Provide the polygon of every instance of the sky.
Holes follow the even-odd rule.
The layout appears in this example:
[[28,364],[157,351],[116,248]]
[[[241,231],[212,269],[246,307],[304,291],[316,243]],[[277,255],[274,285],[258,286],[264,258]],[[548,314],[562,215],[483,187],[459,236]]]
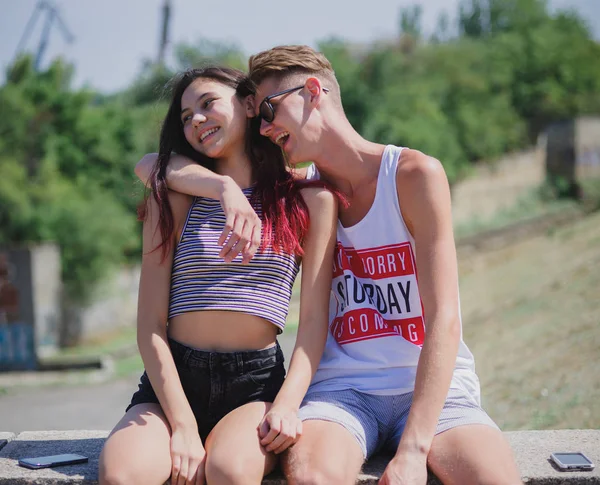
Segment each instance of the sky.
[[[423,7],[423,28],[426,34],[434,31],[440,14],[445,10],[452,20],[456,16],[459,0],[355,0],[304,0],[300,2],[263,0],[172,0],[172,12],[170,30],[170,46],[181,42],[194,43],[201,38],[237,44],[247,55],[281,44],[306,44],[315,47],[320,40],[335,37],[354,43],[363,43],[392,37],[397,34],[399,11],[420,2]],[[66,42],[59,29],[55,28],[51,31],[42,64],[42,68],[58,55],[75,64],[75,86],[87,85],[105,93],[115,92],[129,85],[140,71],[144,59],[155,59],[157,55],[163,0],[53,0],[75,40],[71,43]],[[38,0],[0,0],[0,68],[3,73],[14,58],[17,48]],[[600,40],[600,0],[548,0],[551,10],[573,8],[588,22],[596,38]],[[36,52],[43,28],[43,20],[40,16],[25,43],[25,51]]]

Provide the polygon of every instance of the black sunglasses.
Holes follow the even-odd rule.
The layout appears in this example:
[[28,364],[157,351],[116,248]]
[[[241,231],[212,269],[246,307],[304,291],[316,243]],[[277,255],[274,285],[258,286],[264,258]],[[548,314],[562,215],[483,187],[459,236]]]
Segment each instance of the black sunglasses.
[[[275,116],[275,107],[271,104],[270,100],[276,97],[296,91],[301,89],[305,86],[303,85],[294,88],[290,88],[285,90],[268,96],[264,98],[259,107],[259,112],[258,117],[264,120],[269,123],[273,121]],[[325,88],[322,88],[325,93],[329,93],[329,89]]]

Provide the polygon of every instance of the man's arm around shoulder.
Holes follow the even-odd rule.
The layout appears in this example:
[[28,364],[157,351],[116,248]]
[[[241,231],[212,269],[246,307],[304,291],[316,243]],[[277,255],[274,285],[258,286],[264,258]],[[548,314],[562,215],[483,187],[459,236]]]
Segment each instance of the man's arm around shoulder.
[[[219,200],[226,217],[225,227],[218,242],[223,248],[220,254],[228,262],[232,261],[240,252],[243,256],[243,263],[248,263],[257,251],[261,241],[261,221],[242,190],[232,178],[226,175],[220,175],[181,155],[172,154],[166,172],[167,185],[171,190],[192,196],[203,197]],[[137,176],[147,185],[154,166],[158,158],[158,153],[151,153],[143,156],[134,169]]]

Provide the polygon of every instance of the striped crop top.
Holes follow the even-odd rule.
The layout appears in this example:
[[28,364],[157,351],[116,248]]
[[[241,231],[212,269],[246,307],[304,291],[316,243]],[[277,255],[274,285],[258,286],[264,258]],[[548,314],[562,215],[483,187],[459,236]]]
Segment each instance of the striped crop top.
[[[178,244],[175,249],[172,271],[168,319],[187,312],[213,310],[226,310],[243,312],[263,318],[277,326],[279,334],[283,331],[291,297],[293,283],[300,269],[293,254],[275,253],[270,247],[261,247],[249,263],[244,266],[241,262],[242,258],[240,254],[230,263],[225,262],[219,255],[221,248],[217,243],[225,224],[225,216],[219,200],[200,197],[195,197],[192,203]],[[252,187],[242,190],[249,199],[252,192]],[[257,215],[261,215],[259,206],[254,205]]]

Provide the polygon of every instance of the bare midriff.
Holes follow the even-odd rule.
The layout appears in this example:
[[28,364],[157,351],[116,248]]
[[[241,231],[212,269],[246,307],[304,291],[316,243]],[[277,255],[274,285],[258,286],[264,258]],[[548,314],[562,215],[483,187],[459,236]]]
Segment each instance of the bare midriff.
[[259,350],[271,347],[275,344],[277,335],[277,327],[272,323],[260,317],[236,311],[198,311],[175,316],[169,321],[168,332],[169,337],[187,346],[201,350],[217,352],[228,352],[252,350]]

